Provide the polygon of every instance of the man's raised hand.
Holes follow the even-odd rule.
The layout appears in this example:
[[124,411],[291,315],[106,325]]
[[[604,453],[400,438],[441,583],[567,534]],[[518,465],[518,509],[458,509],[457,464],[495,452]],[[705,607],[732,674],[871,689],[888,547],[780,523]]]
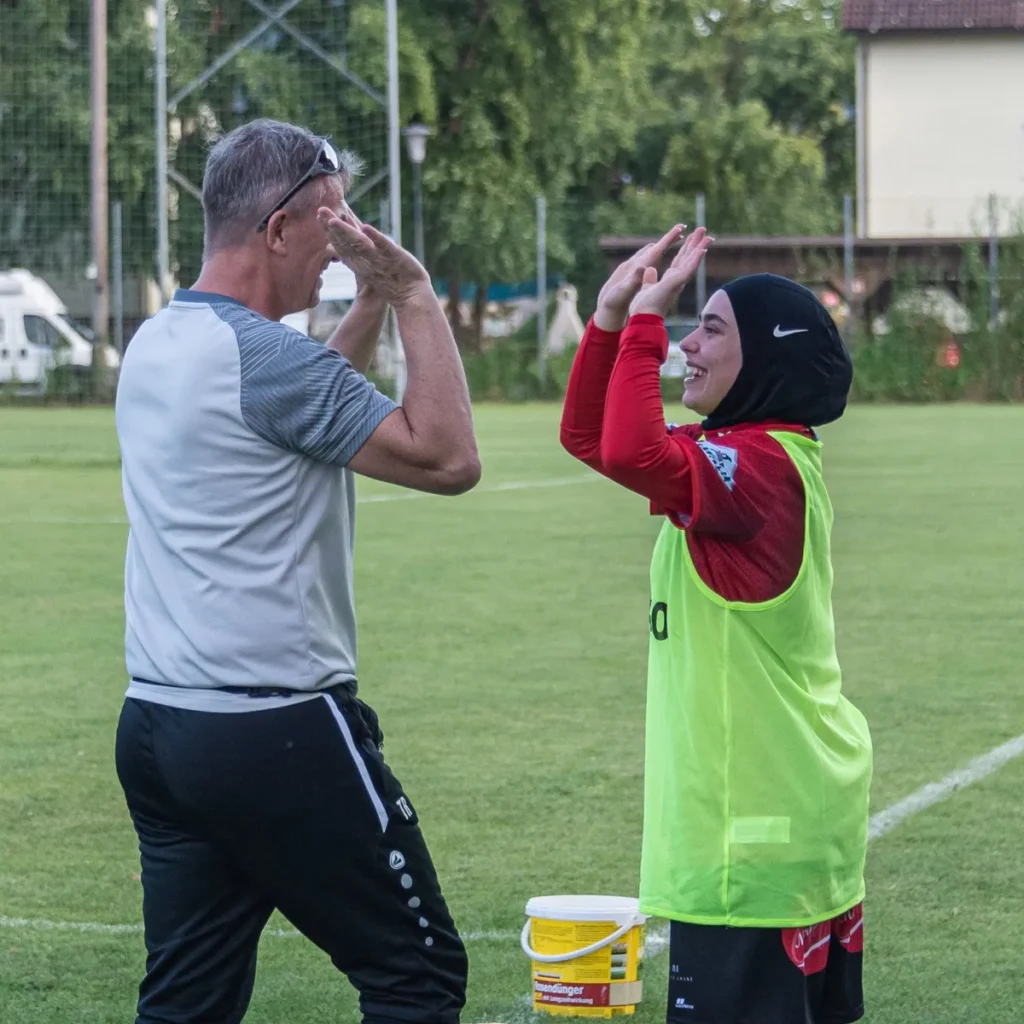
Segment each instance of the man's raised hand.
[[352,270],[360,287],[370,289],[386,301],[397,308],[412,298],[429,292],[433,298],[429,275],[415,257],[381,232],[371,226],[360,223],[357,218],[346,210],[340,217],[328,208],[322,206],[318,212],[318,217],[338,258]]

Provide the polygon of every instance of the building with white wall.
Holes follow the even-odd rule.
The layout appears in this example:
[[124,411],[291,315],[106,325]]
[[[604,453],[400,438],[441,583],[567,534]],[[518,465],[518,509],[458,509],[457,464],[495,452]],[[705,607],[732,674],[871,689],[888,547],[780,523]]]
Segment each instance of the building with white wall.
[[859,236],[871,238],[974,237],[989,234],[989,196],[997,196],[998,230],[1005,235],[1024,217],[1024,0],[845,0],[844,27],[858,35],[857,94],[857,227]]

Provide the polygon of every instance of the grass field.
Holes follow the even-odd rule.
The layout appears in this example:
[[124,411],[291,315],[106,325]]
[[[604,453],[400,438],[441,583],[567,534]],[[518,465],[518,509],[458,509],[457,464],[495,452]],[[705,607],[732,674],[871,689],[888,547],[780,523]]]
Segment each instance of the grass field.
[[[482,407],[477,413],[485,473],[480,489],[462,498],[367,502],[360,510],[357,563],[362,693],[382,713],[388,757],[416,803],[457,921],[470,940],[471,986],[465,1021],[525,1021],[529,971],[516,939],[527,897],[561,891],[635,894],[639,858],[648,558],[657,527],[641,500],[589,475],[559,450],[554,407]],[[125,539],[113,418],[107,410],[4,410],[0,415],[0,1023],[130,1022],[143,956],[137,850],[112,764],[113,733],[125,683],[122,655],[122,561]],[[1024,408],[856,408],[825,433],[827,475],[835,507],[836,614],[847,693],[867,715],[875,742],[874,812],[1024,731],[1024,695],[1020,686],[1024,603]],[[999,1024],[1024,1020],[1024,814],[1024,758],[905,822],[870,847],[866,936],[867,1019],[875,1024]],[[357,1021],[354,995],[320,952],[300,937],[266,934],[248,1023]],[[666,956],[651,960],[638,1024],[664,1020]],[[363,480],[360,500],[397,493]]]

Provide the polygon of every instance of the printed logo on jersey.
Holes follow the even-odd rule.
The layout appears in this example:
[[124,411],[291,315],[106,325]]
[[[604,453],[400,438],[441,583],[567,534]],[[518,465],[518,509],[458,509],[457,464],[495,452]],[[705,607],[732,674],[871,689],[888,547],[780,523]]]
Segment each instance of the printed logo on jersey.
[[736,449],[714,444],[705,440],[701,440],[697,443],[730,491],[735,487],[735,475],[738,463],[738,453]]
[[406,861],[403,855],[400,851],[395,850],[391,852],[389,859],[390,867],[394,870],[400,870],[405,867]]

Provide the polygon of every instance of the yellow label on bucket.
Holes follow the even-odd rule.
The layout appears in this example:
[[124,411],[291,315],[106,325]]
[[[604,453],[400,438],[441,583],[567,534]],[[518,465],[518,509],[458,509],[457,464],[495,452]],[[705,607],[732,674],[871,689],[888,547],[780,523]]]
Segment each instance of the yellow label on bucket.
[[[613,944],[583,956],[552,964],[533,962],[533,1002],[534,1010],[551,1014],[607,1018],[619,1014],[633,1014],[642,994],[642,987],[638,977],[643,928],[639,923]],[[618,930],[620,926],[614,922],[570,921],[533,918],[531,922],[531,943],[533,950],[542,955],[564,955],[590,946]]]

